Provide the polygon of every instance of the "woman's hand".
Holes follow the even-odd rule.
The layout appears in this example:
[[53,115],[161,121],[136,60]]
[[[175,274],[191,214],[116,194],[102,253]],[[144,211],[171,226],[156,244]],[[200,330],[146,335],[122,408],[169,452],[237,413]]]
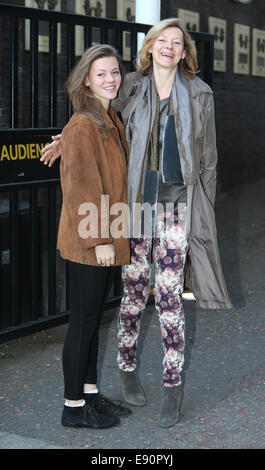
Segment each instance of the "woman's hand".
[[42,149],[41,153],[43,154],[41,158],[39,159],[45,164],[43,165],[47,165],[50,167],[52,166],[54,162],[61,154],[61,134],[56,135],[52,137],[53,142],[49,144],[48,144]]
[[95,247],[95,252],[98,264],[102,266],[110,266],[114,264],[115,262],[115,249],[113,244],[107,244],[105,245],[99,245]]

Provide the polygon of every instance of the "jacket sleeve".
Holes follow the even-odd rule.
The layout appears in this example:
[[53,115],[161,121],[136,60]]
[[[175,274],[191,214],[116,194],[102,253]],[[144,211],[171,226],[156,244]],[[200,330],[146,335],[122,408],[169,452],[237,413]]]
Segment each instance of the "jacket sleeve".
[[[62,155],[60,167],[63,195],[63,202],[69,218],[73,226],[76,233],[76,237],[83,249],[89,249],[99,245],[112,243],[113,239],[109,236],[108,225],[109,210],[104,197],[101,175],[98,167],[96,155],[97,149],[93,140],[93,135],[92,130],[77,128],[71,128],[64,131],[62,138]],[[103,237],[101,230],[102,226],[106,230]]]
[[216,176],[217,156],[216,139],[215,118],[214,105],[213,94],[207,94],[208,98],[208,104],[206,104],[206,120],[204,126],[204,130],[202,140],[201,164],[200,171],[201,181],[205,192],[212,205],[214,206],[215,199],[216,193]]

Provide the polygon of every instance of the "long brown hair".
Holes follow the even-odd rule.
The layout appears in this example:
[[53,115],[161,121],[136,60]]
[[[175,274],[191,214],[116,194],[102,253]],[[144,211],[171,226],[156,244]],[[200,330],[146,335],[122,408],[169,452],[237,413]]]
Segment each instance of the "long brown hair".
[[69,75],[66,85],[70,99],[73,105],[74,111],[80,112],[85,114],[88,116],[103,130],[107,128],[107,123],[103,114],[102,113],[102,109],[100,101],[96,98],[92,90],[85,83],[87,76],[89,73],[92,63],[99,58],[110,57],[115,57],[118,63],[122,79],[123,79],[124,75],[121,59],[116,50],[112,46],[103,44],[105,45],[96,45],[89,48],[85,51],[80,60]]
[[196,50],[193,44],[192,40],[190,36],[185,29],[178,18],[170,18],[161,21],[153,26],[148,32],[145,38],[139,53],[140,65],[136,67],[143,72],[142,73],[147,76],[153,67],[152,59],[152,55],[148,53],[148,51],[158,37],[166,28],[171,27],[176,27],[180,29],[183,34],[184,48],[186,53],[184,59],[182,59],[179,65],[183,68],[185,74],[188,79],[195,75],[198,71],[198,67]]

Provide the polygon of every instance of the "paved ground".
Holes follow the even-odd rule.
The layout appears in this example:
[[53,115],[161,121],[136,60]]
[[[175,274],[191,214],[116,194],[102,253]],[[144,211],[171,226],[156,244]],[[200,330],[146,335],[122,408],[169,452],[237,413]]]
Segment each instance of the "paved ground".
[[[186,357],[183,375],[184,391],[181,423],[165,430],[157,426],[161,396],[162,349],[158,322],[154,307],[150,303],[144,315],[139,346],[140,359],[139,376],[146,393],[148,402],[144,408],[133,408],[133,415],[123,420],[120,426],[106,430],[74,430],[62,427],[60,421],[63,402],[63,381],[61,363],[61,353],[67,325],[62,326],[14,341],[0,345],[0,449],[162,449],[265,449],[265,358],[264,354],[265,312],[265,180],[236,190],[218,200],[216,210],[221,253],[224,270],[234,308],[229,311],[212,311],[196,309],[194,302],[185,301],[186,321]],[[108,312],[101,330],[99,370],[100,369],[100,390],[111,398],[121,398],[116,365],[116,312]]]

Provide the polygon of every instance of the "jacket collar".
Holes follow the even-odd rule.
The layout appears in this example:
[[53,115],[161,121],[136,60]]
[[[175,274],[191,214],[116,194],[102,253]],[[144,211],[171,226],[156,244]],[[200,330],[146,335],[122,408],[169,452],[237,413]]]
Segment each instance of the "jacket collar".
[[110,129],[114,128],[118,129],[119,135],[123,148],[126,157],[126,161],[128,161],[129,153],[128,143],[127,142],[125,136],[125,130],[124,126],[117,115],[117,114],[110,104],[110,106],[108,112],[103,108],[104,110],[104,115],[107,121],[108,125]]
[[111,105],[110,104],[108,112],[102,105],[102,112],[108,124],[109,128],[113,128],[117,127],[121,132],[124,128],[124,127],[117,115],[117,114]]
[[101,110],[103,115],[107,122],[109,127],[111,128],[115,127],[115,117],[112,109],[110,105],[108,112],[102,104],[101,106]]

